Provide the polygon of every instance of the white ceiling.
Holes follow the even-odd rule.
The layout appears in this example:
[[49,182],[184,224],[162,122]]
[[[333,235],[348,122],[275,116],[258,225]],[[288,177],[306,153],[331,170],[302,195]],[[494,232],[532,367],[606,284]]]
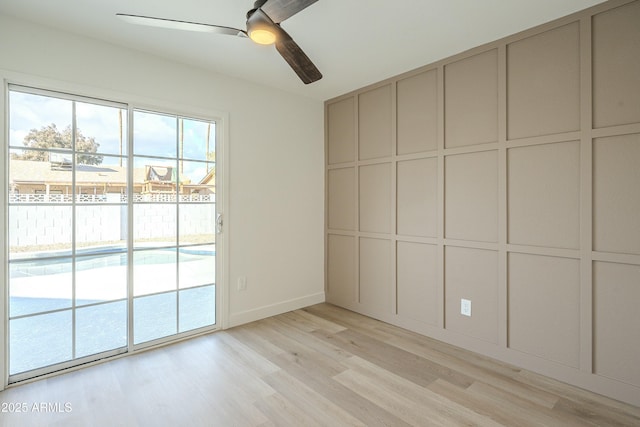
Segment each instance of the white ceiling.
[[115,13],[134,14],[221,25],[245,29],[245,12],[253,6],[252,0],[0,0],[0,13],[139,50],[219,73],[233,76],[321,100],[325,100],[483,44],[603,2],[597,0],[321,0],[281,24],[308,55],[324,75],[323,79],[310,85],[303,84],[272,46],[259,46],[244,38],[131,25],[117,19]]

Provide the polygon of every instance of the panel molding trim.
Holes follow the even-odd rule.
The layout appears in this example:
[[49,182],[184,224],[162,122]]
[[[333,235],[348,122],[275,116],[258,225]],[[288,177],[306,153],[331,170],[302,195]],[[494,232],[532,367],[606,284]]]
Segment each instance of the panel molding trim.
[[[640,311],[631,309],[629,301],[638,300],[640,269],[640,64],[640,0],[610,0],[596,6],[368,86],[325,102],[326,153],[327,251],[328,302],[640,407],[640,363],[640,340],[624,339],[639,332]],[[354,171],[355,196],[346,197],[348,185],[337,185],[335,177],[346,167]],[[472,299],[471,317],[461,314],[460,299]],[[354,264],[347,267],[335,260],[336,253],[348,253]],[[353,227],[342,229],[350,212],[354,215]],[[343,292],[332,289],[336,281],[349,284]],[[349,248],[336,248],[338,240]]]

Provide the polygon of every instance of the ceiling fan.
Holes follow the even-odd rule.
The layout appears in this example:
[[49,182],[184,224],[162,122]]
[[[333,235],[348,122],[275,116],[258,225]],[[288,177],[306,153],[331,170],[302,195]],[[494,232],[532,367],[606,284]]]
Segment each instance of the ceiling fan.
[[154,17],[124,14],[118,13],[117,16],[126,22],[143,25],[184,30],[206,32],[244,37],[248,37],[255,42],[261,44],[275,44],[276,49],[305,84],[312,83],[322,78],[322,74],[292,38],[281,28],[280,23],[313,4],[319,0],[256,0],[253,8],[247,12],[246,30],[216,25],[182,21]]

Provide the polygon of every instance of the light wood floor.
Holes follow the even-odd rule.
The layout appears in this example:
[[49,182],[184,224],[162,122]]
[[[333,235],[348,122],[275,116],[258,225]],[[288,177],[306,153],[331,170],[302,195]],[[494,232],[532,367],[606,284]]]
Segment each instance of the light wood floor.
[[[303,426],[429,426],[433,425],[456,426],[640,426],[640,408],[629,406],[435,341],[327,304],[322,304],[212,334],[162,348],[6,390],[0,394],[0,403],[27,403],[28,413],[0,413],[0,426]],[[41,402],[52,403],[62,411],[69,402],[71,412],[38,413],[31,410]]]

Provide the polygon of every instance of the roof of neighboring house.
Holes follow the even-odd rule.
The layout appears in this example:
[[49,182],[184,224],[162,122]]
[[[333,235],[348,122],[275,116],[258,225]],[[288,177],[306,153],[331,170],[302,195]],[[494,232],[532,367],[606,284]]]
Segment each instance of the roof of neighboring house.
[[[19,160],[11,159],[9,170],[11,183],[71,183],[72,177],[71,170],[52,169],[51,163],[43,161]],[[127,182],[127,167],[99,165],[90,165],[78,164],[76,167],[76,182],[81,183],[109,183],[114,184],[119,183],[123,184]],[[134,171],[134,182],[144,182],[144,168],[136,168]]]
[[[11,159],[9,169],[11,184],[50,184],[71,185],[72,180],[71,169],[64,169],[56,165],[46,161],[21,160]],[[127,181],[127,168],[118,166],[76,164],[76,184],[81,185],[96,185],[107,184],[124,186]],[[170,182],[174,180],[169,168],[158,166],[147,166],[133,169],[133,179],[135,184],[141,184],[147,182]],[[189,179],[181,175],[181,182],[190,188],[207,187],[215,186],[215,170],[211,170],[199,183],[191,183]],[[164,173],[169,180],[164,180],[165,176],[158,176],[158,173]]]
[[[43,161],[23,160],[11,159],[10,164],[10,183],[47,183],[70,184],[72,179],[71,170],[53,167],[50,162]],[[81,184],[120,184],[124,185],[127,181],[127,168],[118,166],[76,164],[76,183]],[[158,179],[150,179],[150,171],[163,171],[170,176],[172,171],[166,172],[170,168],[155,166],[147,166],[140,168],[134,168],[134,183],[143,183],[149,181],[158,181]],[[190,183],[188,179],[181,175],[181,181],[186,184]]]
[[203,177],[199,184],[211,185],[215,185],[215,168],[209,171],[205,177]]

